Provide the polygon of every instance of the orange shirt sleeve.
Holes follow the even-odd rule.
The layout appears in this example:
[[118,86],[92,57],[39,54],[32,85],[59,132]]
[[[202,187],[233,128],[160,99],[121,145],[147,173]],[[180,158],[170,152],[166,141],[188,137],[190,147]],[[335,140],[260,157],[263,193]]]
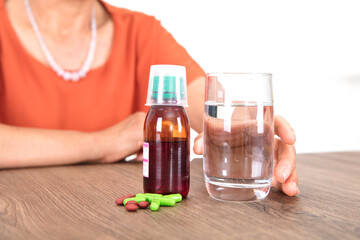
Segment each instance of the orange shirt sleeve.
[[137,39],[137,59],[136,80],[138,97],[135,104],[135,111],[141,110],[146,111],[147,109],[144,105],[146,99],[150,66],[154,64],[168,64],[181,65],[186,67],[187,77],[187,84],[196,79],[205,75],[204,71],[202,69],[192,58],[185,49],[174,38],[166,29],[162,27],[161,23],[153,17],[142,14],[142,18],[138,20]]

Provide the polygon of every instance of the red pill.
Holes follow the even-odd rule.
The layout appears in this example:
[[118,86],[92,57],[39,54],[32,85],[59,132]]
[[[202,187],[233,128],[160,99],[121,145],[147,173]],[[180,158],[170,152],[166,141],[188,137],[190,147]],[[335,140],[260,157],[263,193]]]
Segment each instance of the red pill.
[[136,194],[131,194],[131,193],[124,196],[127,198],[131,198],[136,196]]
[[134,200],[129,200],[131,201],[127,201],[126,204],[126,205],[133,204],[137,205],[137,202]]
[[125,208],[126,208],[127,211],[135,211],[139,208],[138,207],[137,205],[132,203],[133,204],[126,204]]
[[122,196],[116,199],[115,202],[117,205],[123,205],[123,201],[128,198],[131,198],[137,196],[134,194],[128,194],[123,196]]
[[116,204],[119,205],[123,205],[123,201],[127,198],[123,196],[124,197],[117,198],[115,201]]
[[146,201],[140,201],[138,204],[139,207],[143,209],[147,208],[148,207],[150,203]]

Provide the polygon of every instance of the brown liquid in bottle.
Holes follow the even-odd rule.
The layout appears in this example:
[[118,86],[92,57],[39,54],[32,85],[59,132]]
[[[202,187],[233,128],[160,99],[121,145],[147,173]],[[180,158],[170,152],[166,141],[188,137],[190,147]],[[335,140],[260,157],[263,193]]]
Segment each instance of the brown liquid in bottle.
[[188,117],[183,106],[163,105],[153,105],[150,109],[147,115],[144,126],[144,144],[148,149],[148,162],[144,162],[144,192],[153,193],[169,194],[174,193],[180,193],[184,198],[188,195],[190,178],[190,129]]

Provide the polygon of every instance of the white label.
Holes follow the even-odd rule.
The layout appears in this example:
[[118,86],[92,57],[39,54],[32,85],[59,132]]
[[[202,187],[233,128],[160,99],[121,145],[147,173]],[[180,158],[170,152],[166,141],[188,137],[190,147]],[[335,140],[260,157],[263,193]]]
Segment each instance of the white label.
[[149,143],[145,142],[143,144],[143,176],[147,178],[149,177]]

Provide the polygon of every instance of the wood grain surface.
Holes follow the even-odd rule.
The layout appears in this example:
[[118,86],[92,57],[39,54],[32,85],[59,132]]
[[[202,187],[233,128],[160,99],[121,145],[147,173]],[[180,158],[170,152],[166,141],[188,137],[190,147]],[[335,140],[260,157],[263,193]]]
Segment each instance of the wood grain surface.
[[300,177],[299,187],[302,193],[297,197],[288,197],[273,189],[266,199],[258,202],[222,202],[210,198],[205,189],[201,159],[195,159],[191,164],[191,187],[189,197],[174,207],[161,207],[158,212],[152,212],[148,209],[135,212],[127,212],[123,206],[116,206],[114,200],[123,194],[142,192],[142,163],[120,163],[104,165],[81,165],[57,167],[6,170],[0,170],[0,239],[156,239],[360,239],[360,152],[344,153],[301,154],[297,156],[297,166]]

